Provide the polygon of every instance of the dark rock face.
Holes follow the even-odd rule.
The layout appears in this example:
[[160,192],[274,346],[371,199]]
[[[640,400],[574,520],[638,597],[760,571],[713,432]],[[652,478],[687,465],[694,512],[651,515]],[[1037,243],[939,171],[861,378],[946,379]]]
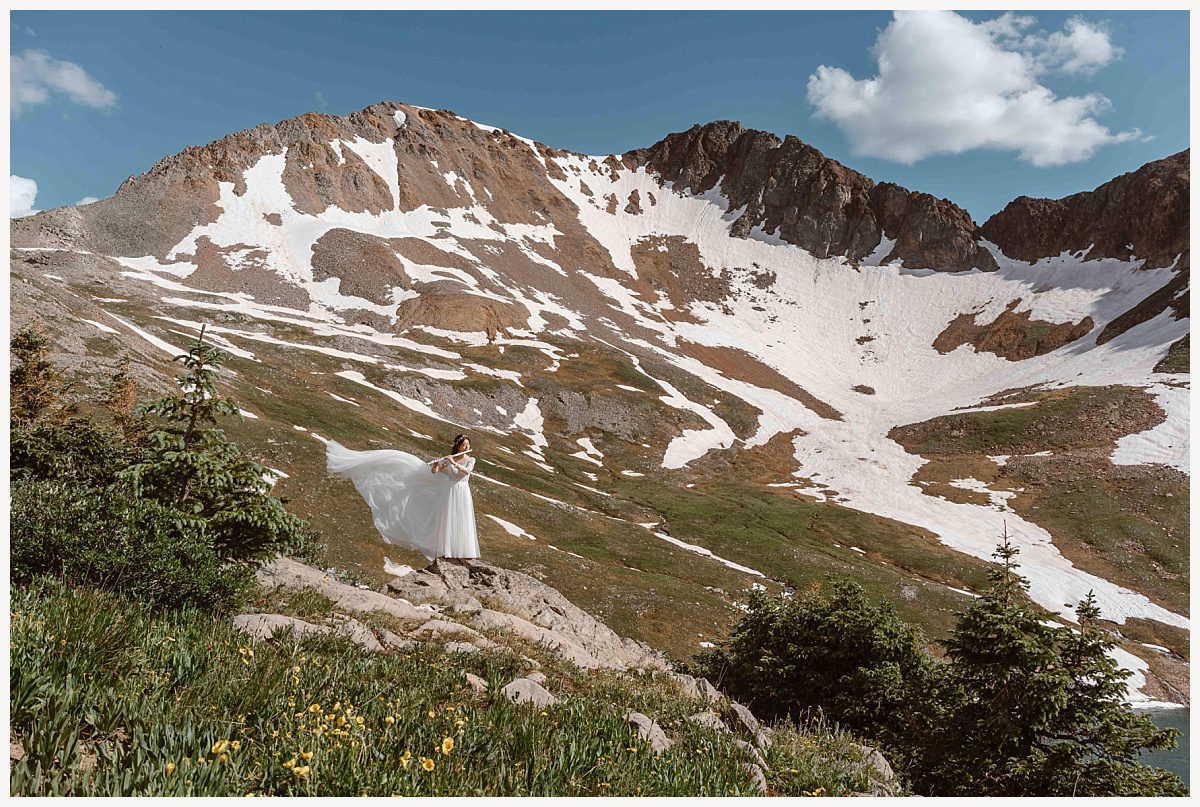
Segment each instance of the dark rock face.
[[1080,193],[1056,200],[1019,197],[987,221],[981,229],[983,237],[999,246],[1008,257],[1031,262],[1044,257],[1087,250],[1086,258],[1144,258],[1146,268],[1168,266],[1182,253],[1181,263],[1186,262],[1189,249],[1189,223],[1190,151],[1184,151],[1118,177],[1089,192]]
[[953,203],[887,183],[880,184],[824,156],[821,152],[790,135],[782,140],[769,133],[746,129],[737,122],[719,121],[670,135],[652,147],[625,153],[625,163],[649,168],[678,189],[702,194],[718,185],[734,209],[746,207],[731,229],[732,235],[744,237],[757,226],[820,257],[842,255],[855,262],[872,253],[885,235],[897,242],[885,260],[901,259],[908,268],[928,268],[951,271],[997,268],[992,256],[975,241],[978,229],[967,212]]

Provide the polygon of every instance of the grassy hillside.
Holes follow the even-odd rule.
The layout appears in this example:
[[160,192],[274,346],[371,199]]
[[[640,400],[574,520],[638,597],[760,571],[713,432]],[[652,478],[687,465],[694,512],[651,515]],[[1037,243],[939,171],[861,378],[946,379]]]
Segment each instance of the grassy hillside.
[[[404,654],[370,654],[340,637],[252,644],[226,620],[195,608],[164,612],[102,592],[44,580],[12,592],[12,674],[13,795],[493,795],[518,796],[649,795],[752,795],[755,787],[743,764],[752,761],[751,753],[733,745],[734,735],[706,730],[684,719],[705,705],[681,697],[661,673],[585,672],[532,647],[558,703],[543,710],[516,705],[496,692],[529,664],[514,653],[446,653],[439,644],[423,644]],[[781,795],[839,794],[864,790],[869,784],[849,736],[817,724],[804,728],[780,728],[767,755],[770,792]],[[657,758],[623,719],[629,708],[647,714],[677,739],[674,746]],[[469,671],[489,682],[489,694],[478,694],[464,678]],[[322,610],[322,603],[295,601],[296,608]]]

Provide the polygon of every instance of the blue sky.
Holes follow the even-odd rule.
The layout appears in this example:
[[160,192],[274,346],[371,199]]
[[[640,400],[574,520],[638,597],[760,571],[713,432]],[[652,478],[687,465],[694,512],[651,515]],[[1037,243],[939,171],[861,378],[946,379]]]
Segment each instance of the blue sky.
[[[669,132],[723,117],[801,139],[870,177],[951,198],[981,221],[1018,195],[1062,197],[1188,147],[1188,20],[1185,12],[1042,12],[998,26],[996,13],[968,12],[957,18],[896,20],[886,12],[195,12],[12,12],[10,13],[15,107],[11,125],[11,174],[37,182],[37,210],[111,194],[127,176],[148,170],[158,158],[234,131],[316,110],[342,115],[385,98],[441,108],[557,146],[588,153],[611,153],[651,144]],[[995,99],[1030,84],[1035,106],[996,106]],[[880,52],[894,71],[874,89],[860,82],[880,74]]]

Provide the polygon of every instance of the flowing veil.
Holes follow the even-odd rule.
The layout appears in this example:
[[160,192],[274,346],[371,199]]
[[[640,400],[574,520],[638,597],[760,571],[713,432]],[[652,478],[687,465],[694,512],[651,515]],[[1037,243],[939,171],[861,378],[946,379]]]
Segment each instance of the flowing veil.
[[429,464],[412,454],[392,449],[360,451],[350,450],[335,441],[327,443],[327,467],[329,472],[350,480],[370,507],[377,530],[388,543],[415,549],[431,560],[439,556],[443,523],[454,482],[446,474],[432,472]]

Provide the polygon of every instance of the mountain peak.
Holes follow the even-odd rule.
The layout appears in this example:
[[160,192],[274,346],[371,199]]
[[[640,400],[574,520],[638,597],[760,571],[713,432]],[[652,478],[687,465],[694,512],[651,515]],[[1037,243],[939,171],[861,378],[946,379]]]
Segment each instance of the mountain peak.
[[978,228],[967,212],[951,202],[890,183],[878,183],[832,159],[793,135],[780,138],[772,133],[746,128],[737,121],[719,120],[670,135],[649,148],[627,152],[624,158],[655,172],[679,189],[703,195],[717,187],[730,203],[730,210],[743,210],[730,229],[735,236],[768,235],[804,248],[818,257],[843,256],[856,263],[869,257],[885,262],[901,259],[908,268],[933,268],[945,270],[996,269],[992,255],[976,241]]

